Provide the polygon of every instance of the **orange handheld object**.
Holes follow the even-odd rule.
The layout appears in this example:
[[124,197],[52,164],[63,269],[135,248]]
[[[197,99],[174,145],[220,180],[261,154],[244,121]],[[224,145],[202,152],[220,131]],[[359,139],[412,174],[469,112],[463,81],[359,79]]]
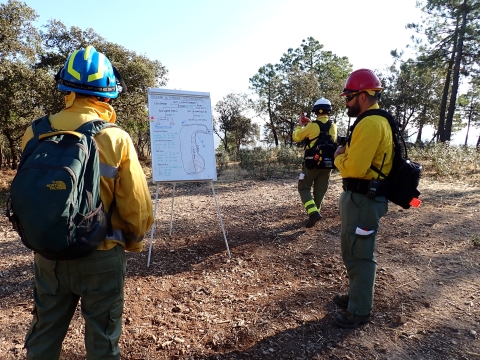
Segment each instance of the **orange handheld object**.
[[422,202],[422,201],[417,198],[413,198],[410,202],[409,204],[413,207],[416,208],[418,208]]

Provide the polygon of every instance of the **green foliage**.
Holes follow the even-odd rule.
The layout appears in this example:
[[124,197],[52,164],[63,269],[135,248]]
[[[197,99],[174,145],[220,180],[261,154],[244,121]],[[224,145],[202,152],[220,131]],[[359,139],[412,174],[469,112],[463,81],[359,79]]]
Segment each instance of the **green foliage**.
[[222,146],[220,145],[217,149],[215,154],[216,158],[216,165],[217,175],[221,175],[227,169],[229,165],[230,159],[228,152],[224,150]]
[[282,147],[274,149],[265,149],[258,147],[251,150],[241,150],[238,154],[240,168],[246,171],[248,176],[262,180],[274,177],[282,177],[290,174],[293,172],[298,172],[301,168],[303,157],[301,152],[295,148]]
[[289,146],[293,145],[292,134],[298,122],[298,117],[301,112],[310,112],[316,100],[321,97],[325,97],[332,102],[332,113],[331,118],[335,121],[341,118],[345,108],[344,99],[337,95],[343,90],[344,82],[353,68],[346,57],[340,57],[329,51],[325,51],[322,44],[312,37],[307,37],[297,49],[289,48],[277,64],[267,64],[260,68],[257,73],[249,79],[251,88],[258,98],[254,105],[254,109],[265,122],[264,133],[264,141],[269,144]]
[[407,27],[426,37],[426,41],[415,39],[418,55],[418,61],[429,68],[443,68],[445,72],[442,99],[439,105],[438,138],[441,142],[450,141],[454,130],[455,115],[457,96],[460,84],[463,78],[470,78],[478,70],[480,30],[480,24],[478,20],[480,16],[480,2],[476,0],[451,1],[447,0],[419,0],[416,6],[423,12],[422,21],[416,24],[408,24]]
[[389,111],[400,121],[405,138],[409,137],[408,129],[413,129],[417,131],[417,141],[421,140],[418,136],[421,136],[423,128],[429,125],[433,126],[437,125],[439,117],[439,109],[438,105],[441,101],[444,72],[441,68],[427,68],[410,59],[406,61],[402,61],[399,56],[394,60],[399,62],[398,67],[392,66],[388,74],[384,75],[379,72],[384,88],[382,92],[381,107]]
[[229,152],[230,155],[233,155],[239,151],[241,146],[254,146],[257,140],[260,136],[260,132],[259,125],[253,122],[251,118],[245,116],[245,112],[248,110],[249,102],[246,94],[229,93],[216,103],[215,110],[218,115],[214,119],[214,132],[220,139],[223,145],[225,151]]
[[251,176],[258,179],[266,179],[272,176],[274,172],[276,163],[272,156],[272,151],[257,147],[252,150],[241,150],[238,152],[238,156],[240,163],[240,167],[246,171]]
[[301,168],[303,160],[303,151],[295,147],[281,147],[276,150],[276,156],[277,162],[280,166],[282,168],[287,172],[295,171]]

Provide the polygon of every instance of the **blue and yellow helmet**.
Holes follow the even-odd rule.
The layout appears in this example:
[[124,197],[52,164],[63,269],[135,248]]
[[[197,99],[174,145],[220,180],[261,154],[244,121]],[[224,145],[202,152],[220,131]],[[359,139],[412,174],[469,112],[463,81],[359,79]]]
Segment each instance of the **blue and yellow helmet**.
[[77,50],[70,54],[64,66],[56,76],[58,90],[68,91],[107,98],[116,98],[124,86],[123,80],[118,72],[105,55],[99,52],[92,46],[88,46],[84,49]]

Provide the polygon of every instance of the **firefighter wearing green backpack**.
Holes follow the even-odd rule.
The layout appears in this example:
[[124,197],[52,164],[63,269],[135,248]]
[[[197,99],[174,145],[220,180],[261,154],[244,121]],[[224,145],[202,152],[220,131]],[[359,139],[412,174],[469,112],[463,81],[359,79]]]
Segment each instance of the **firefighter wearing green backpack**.
[[[319,146],[317,141],[324,139],[322,142],[326,144],[326,148],[331,149],[330,161],[327,164],[315,161],[318,166],[308,166],[308,160],[304,161],[298,183],[298,190],[303,205],[309,217],[305,225],[308,229],[312,227],[322,218],[320,212],[325,194],[328,188],[331,171],[333,167],[333,155],[336,148],[335,142],[337,137],[337,127],[335,123],[331,122],[328,118],[332,110],[331,102],[323,97],[315,102],[312,111],[316,117],[316,121],[312,121],[304,116],[301,116],[299,124],[294,131],[292,137],[295,142],[305,142],[305,155],[315,146]],[[311,191],[313,185],[313,199]],[[320,158],[326,154],[320,154]]]
[[[24,341],[28,359],[59,359],[63,341],[78,303],[81,298],[81,311],[85,321],[85,345],[88,359],[120,359],[119,339],[122,329],[122,316],[124,304],[124,284],[126,269],[125,251],[140,252],[144,235],[153,223],[152,201],[144,174],[129,134],[117,127],[111,126],[101,130],[94,138],[98,151],[100,174],[100,196],[105,209],[111,209],[111,230],[97,248],[81,258],[69,260],[50,260],[36,252],[34,262],[35,275],[33,320]],[[117,114],[108,101],[116,97],[126,87],[119,73],[107,58],[90,45],[71,54],[56,77],[59,90],[66,92],[64,109],[48,118],[53,132],[64,133],[66,129],[72,133],[86,123],[99,119],[113,124]],[[28,147],[29,141],[35,141],[35,131],[30,127],[25,132],[21,148]],[[62,182],[53,182],[49,189],[58,191],[66,188]]]

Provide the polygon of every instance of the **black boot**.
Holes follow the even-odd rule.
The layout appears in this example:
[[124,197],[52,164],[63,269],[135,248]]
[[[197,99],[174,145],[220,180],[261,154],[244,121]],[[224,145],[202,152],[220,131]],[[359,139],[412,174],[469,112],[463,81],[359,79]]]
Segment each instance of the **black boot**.
[[309,216],[309,219],[306,224],[306,228],[310,228],[314,226],[322,217],[320,213],[318,212],[316,212]]
[[370,314],[364,315],[353,315],[346,311],[342,313],[337,315],[334,320],[335,324],[340,327],[349,329],[354,328],[360,325],[360,324],[368,322],[370,318]]
[[346,309],[348,307],[349,297],[348,295],[342,294],[336,294],[333,300],[337,305]]

